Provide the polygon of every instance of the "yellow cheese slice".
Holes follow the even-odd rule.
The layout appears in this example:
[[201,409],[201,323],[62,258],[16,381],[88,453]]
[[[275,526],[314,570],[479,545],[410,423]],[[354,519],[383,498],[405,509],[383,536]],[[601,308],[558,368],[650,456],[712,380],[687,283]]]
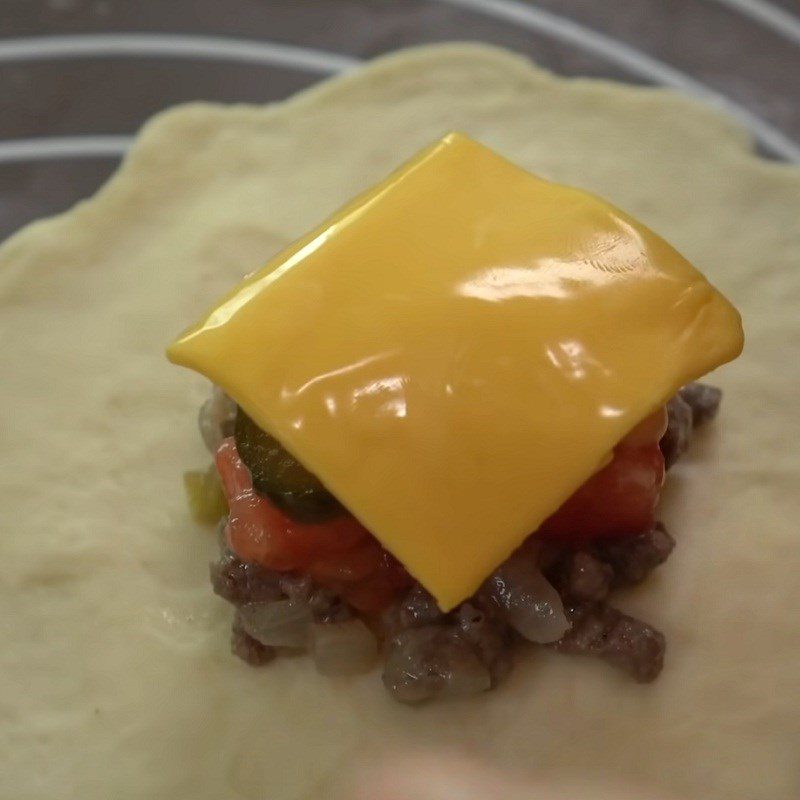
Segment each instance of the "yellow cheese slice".
[[637,221],[592,194],[539,179],[462,134],[452,133],[422,153],[248,278],[167,350],[170,359],[210,377],[321,480],[448,610],[465,598],[547,517],[608,459],[614,444],[682,385],[740,354],[743,338],[738,312],[677,251]]

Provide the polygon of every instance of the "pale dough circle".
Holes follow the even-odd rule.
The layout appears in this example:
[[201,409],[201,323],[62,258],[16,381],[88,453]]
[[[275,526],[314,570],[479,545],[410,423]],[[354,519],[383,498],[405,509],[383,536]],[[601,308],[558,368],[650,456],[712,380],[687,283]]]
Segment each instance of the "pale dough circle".
[[[800,169],[758,159],[737,125],[671,92],[552,77],[509,53],[475,45],[449,45],[405,51],[271,107],[192,105],[163,113],[147,125],[119,172],[95,197],[59,217],[30,225],[0,250],[3,446],[0,689],[0,796],[22,800],[193,800],[330,798],[340,777],[379,748],[455,747],[525,773],[620,781],[673,792],[687,800],[792,800],[800,795],[800,550],[798,546],[800,401]],[[164,345],[235,281],[417,150],[451,129],[462,130],[540,175],[593,190],[643,220],[684,252],[742,310],[748,340],[743,357],[715,378],[726,390],[723,414],[670,479],[663,515],[680,544],[665,569],[623,603],[665,631],[669,645],[665,672],[653,686],[637,686],[599,663],[532,651],[520,655],[513,677],[500,690],[474,699],[409,710],[389,700],[376,672],[354,680],[320,678],[306,659],[284,659],[261,671],[247,667],[228,654],[229,607],[211,594],[206,573],[214,536],[189,522],[181,485],[181,470],[206,464],[194,423],[204,382],[167,364]]]

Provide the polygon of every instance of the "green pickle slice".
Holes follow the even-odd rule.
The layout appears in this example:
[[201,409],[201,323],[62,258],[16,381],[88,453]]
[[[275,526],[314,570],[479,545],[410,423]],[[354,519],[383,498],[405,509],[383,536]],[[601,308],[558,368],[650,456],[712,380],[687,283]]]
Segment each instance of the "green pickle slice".
[[255,490],[268,498],[295,520],[303,522],[320,522],[342,514],[345,510],[336,499],[322,484],[319,479],[298,462],[278,441],[260,428],[240,407],[236,417],[234,435],[239,456],[250,471]]

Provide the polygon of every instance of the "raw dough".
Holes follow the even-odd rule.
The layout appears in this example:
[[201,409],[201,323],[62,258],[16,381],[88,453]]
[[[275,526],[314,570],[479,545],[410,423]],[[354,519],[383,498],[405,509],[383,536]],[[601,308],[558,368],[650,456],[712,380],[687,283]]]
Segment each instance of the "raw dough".
[[[3,445],[0,691],[0,796],[17,800],[193,800],[331,798],[338,779],[378,749],[433,745],[463,749],[498,765],[552,778],[566,775],[641,784],[646,798],[658,787],[690,800],[792,800],[800,795],[799,497],[800,169],[757,159],[743,130],[717,114],[671,92],[552,77],[512,54],[476,45],[449,45],[401,52],[272,107],[192,105],[165,112],[147,125],[119,172],[95,197],[59,217],[30,225],[0,250]],[[284,659],[260,671],[245,666],[228,653],[229,608],[211,594],[206,574],[214,537],[189,521],[181,485],[181,470],[206,464],[194,423],[206,387],[196,376],[168,365],[162,354],[167,342],[236,280],[418,149],[452,128],[462,130],[536,173],[593,190],[641,218],[685,253],[742,309],[749,340],[743,358],[714,378],[726,389],[723,414],[671,476],[663,515],[680,544],[664,571],[624,602],[667,633],[667,668],[654,686],[637,686],[600,663],[529,651],[504,688],[479,698],[410,710],[386,697],[377,672],[349,681],[316,676],[307,659]]]

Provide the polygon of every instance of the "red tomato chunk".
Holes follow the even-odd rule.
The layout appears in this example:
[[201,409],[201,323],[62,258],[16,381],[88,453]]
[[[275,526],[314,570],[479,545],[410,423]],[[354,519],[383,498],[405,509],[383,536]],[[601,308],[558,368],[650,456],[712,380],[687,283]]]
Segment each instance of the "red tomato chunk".
[[612,461],[594,475],[552,516],[539,529],[540,535],[564,537],[579,540],[635,535],[651,529],[655,521],[654,516],[665,474],[664,459],[658,443],[666,428],[666,409],[661,408],[644,420],[621,441],[614,451]]

